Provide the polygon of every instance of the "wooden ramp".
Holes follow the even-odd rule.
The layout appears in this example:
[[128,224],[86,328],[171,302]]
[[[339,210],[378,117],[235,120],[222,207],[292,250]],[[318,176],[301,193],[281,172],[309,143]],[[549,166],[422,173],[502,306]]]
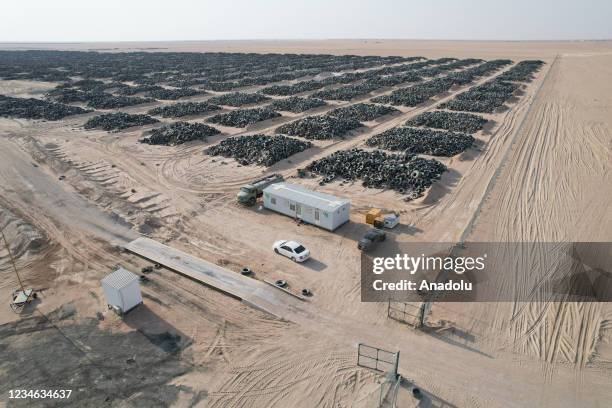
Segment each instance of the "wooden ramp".
[[144,258],[162,265],[169,269],[242,301],[249,306],[271,314],[277,317],[287,319],[289,310],[295,310],[296,300],[260,281],[246,277],[217,265],[170,247],[148,238],[141,237],[123,246],[129,251]]

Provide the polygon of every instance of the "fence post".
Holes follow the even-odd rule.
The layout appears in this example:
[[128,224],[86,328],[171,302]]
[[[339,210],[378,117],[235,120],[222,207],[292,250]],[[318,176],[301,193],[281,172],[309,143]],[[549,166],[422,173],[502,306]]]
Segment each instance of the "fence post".
[[398,350],[396,354],[396,358],[394,368],[395,379],[397,379],[398,375],[398,369],[399,363],[400,351]]

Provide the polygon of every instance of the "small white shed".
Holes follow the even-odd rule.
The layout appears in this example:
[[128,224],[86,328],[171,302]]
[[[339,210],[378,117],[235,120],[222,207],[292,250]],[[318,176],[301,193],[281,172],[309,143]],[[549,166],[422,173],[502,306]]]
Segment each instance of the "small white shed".
[[143,302],[140,289],[139,277],[133,273],[123,268],[119,268],[101,280],[101,284],[104,291],[109,309],[115,308],[122,314],[126,313]]
[[276,183],[269,186],[264,189],[264,207],[320,227],[332,231],[349,220],[350,206],[350,201],[327,194],[313,191],[298,185],[283,183]]

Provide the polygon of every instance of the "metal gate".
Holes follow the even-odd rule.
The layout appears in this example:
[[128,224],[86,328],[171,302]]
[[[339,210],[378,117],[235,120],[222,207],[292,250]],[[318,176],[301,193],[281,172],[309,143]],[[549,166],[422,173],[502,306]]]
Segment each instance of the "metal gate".
[[425,314],[425,302],[396,302],[388,301],[388,317],[395,320],[408,324],[416,328],[420,327],[424,324]]
[[357,364],[360,366],[376,370],[382,372],[392,373],[397,376],[399,357],[399,351],[393,352],[359,343],[358,346],[358,357]]

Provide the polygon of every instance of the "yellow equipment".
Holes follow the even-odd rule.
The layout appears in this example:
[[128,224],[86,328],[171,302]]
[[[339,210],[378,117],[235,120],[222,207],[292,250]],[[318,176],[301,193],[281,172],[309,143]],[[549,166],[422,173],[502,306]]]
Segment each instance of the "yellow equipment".
[[372,209],[366,213],[366,223],[372,225],[374,225],[375,220],[380,217],[382,216],[382,210],[380,209],[374,208]]

